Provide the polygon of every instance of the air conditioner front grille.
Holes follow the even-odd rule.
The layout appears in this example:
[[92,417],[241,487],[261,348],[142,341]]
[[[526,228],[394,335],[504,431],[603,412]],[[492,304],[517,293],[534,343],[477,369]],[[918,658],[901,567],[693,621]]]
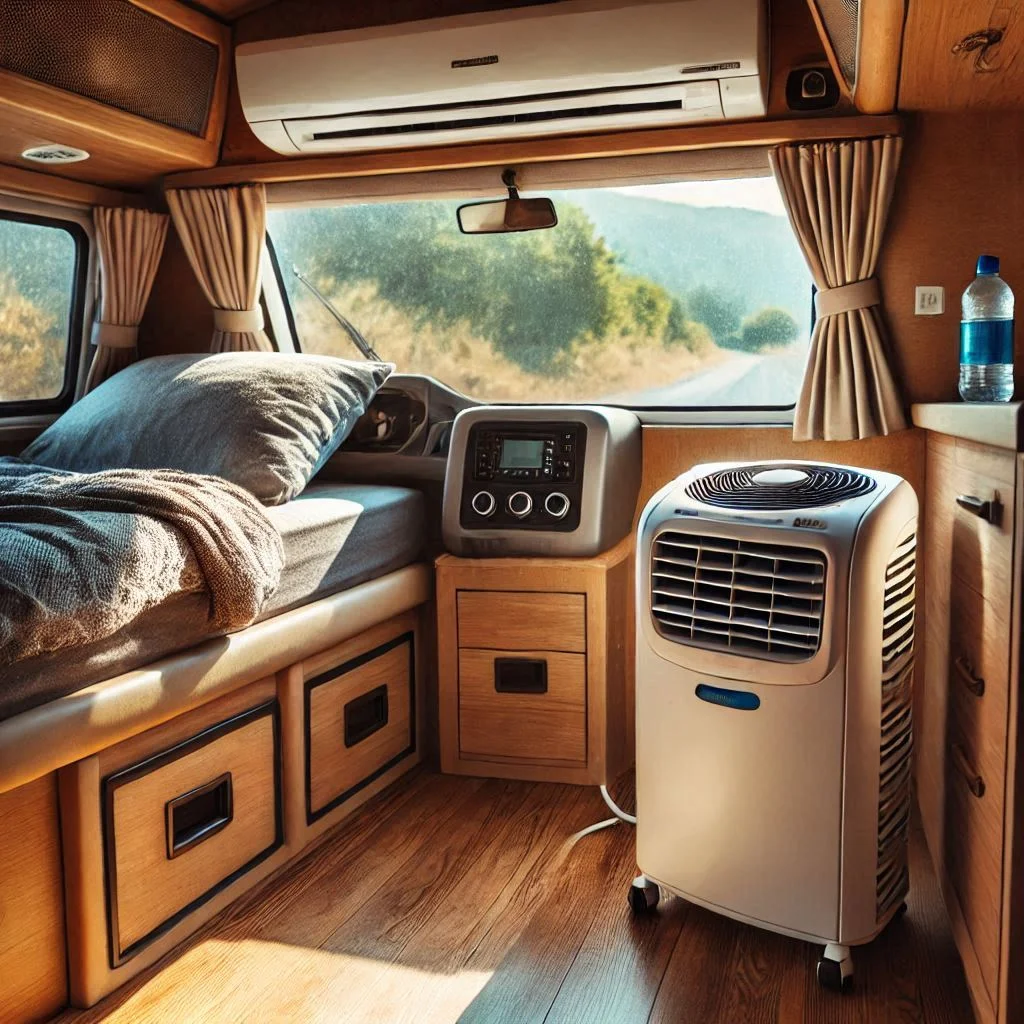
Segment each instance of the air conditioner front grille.
[[651,609],[655,628],[663,638],[684,645],[773,661],[802,662],[812,657],[820,648],[825,604],[826,556],[816,549],[665,530],[654,539],[651,574]]
[[911,800],[911,761],[913,742],[912,688],[914,666],[914,613],[916,593],[916,534],[911,534],[898,544],[886,567],[883,605],[879,788],[876,887],[876,914],[879,921],[906,896],[909,886],[907,850]]
[[858,471],[837,466],[771,463],[750,465],[711,472],[688,483],[685,492],[692,499],[711,506],[741,510],[777,511],[824,507],[867,494],[875,489],[876,483],[871,477]]

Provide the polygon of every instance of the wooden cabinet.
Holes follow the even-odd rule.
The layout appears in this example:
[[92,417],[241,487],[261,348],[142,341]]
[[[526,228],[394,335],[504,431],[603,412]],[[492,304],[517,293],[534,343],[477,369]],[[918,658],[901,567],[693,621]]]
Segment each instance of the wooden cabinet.
[[592,559],[464,559],[444,554],[437,562],[438,641],[441,759],[444,772],[591,784],[610,782],[633,762],[633,568],[631,539],[611,551]]
[[1015,865],[1022,849],[1018,741],[1022,517],[1018,497],[1021,456],[1013,451],[932,432],[928,437],[925,512],[925,575],[926,622],[922,676],[917,691],[917,789],[922,818],[964,963],[979,1021],[1007,1024],[1024,1018],[1024,987],[1012,964],[1023,954],[1021,890],[1024,865]]

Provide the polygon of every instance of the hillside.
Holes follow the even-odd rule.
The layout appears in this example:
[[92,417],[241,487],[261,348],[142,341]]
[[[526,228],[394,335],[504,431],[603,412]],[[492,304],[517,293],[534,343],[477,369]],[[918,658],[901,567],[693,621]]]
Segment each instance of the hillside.
[[786,218],[748,209],[725,207],[699,207],[642,196],[633,196],[609,190],[579,190],[561,196],[582,208],[629,272],[648,277],[673,293],[682,295],[703,284],[744,297],[747,315],[767,305],[779,305],[791,312],[805,330],[810,330],[811,280]]

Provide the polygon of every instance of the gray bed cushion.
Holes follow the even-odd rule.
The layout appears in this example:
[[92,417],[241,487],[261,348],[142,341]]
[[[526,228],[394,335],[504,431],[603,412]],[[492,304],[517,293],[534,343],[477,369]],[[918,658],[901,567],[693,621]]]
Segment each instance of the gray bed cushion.
[[[260,621],[402,568],[422,557],[426,536],[424,499],[420,492],[401,487],[313,482],[299,498],[267,511],[282,537],[285,558],[280,585],[263,609]],[[203,591],[177,595],[142,614],[118,633],[99,642],[36,657],[5,667],[0,685],[0,720],[91,684],[131,670],[210,638],[208,592]]]
[[85,473],[120,468],[167,468],[222,477],[246,489],[266,505],[278,505],[297,495],[347,436],[393,368],[391,364],[312,355],[248,352],[158,357],[141,361],[112,376],[73,407],[22,452],[22,458],[39,465]]

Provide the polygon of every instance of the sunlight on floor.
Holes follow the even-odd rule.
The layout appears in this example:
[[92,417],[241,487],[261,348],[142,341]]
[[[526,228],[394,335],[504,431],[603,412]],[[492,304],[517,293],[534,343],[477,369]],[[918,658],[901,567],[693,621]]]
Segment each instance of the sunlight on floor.
[[[111,1014],[107,1021],[164,1021],[173,1018],[180,1024],[195,1021],[244,1021],[248,1024],[276,1021],[300,1021],[304,1024],[382,1024],[444,1024],[455,1022],[491,978],[492,971],[463,971],[454,974],[436,973],[359,956],[259,940],[226,941],[211,938],[192,948],[145,984]],[[210,968],[227,962],[233,966],[230,972]]]

